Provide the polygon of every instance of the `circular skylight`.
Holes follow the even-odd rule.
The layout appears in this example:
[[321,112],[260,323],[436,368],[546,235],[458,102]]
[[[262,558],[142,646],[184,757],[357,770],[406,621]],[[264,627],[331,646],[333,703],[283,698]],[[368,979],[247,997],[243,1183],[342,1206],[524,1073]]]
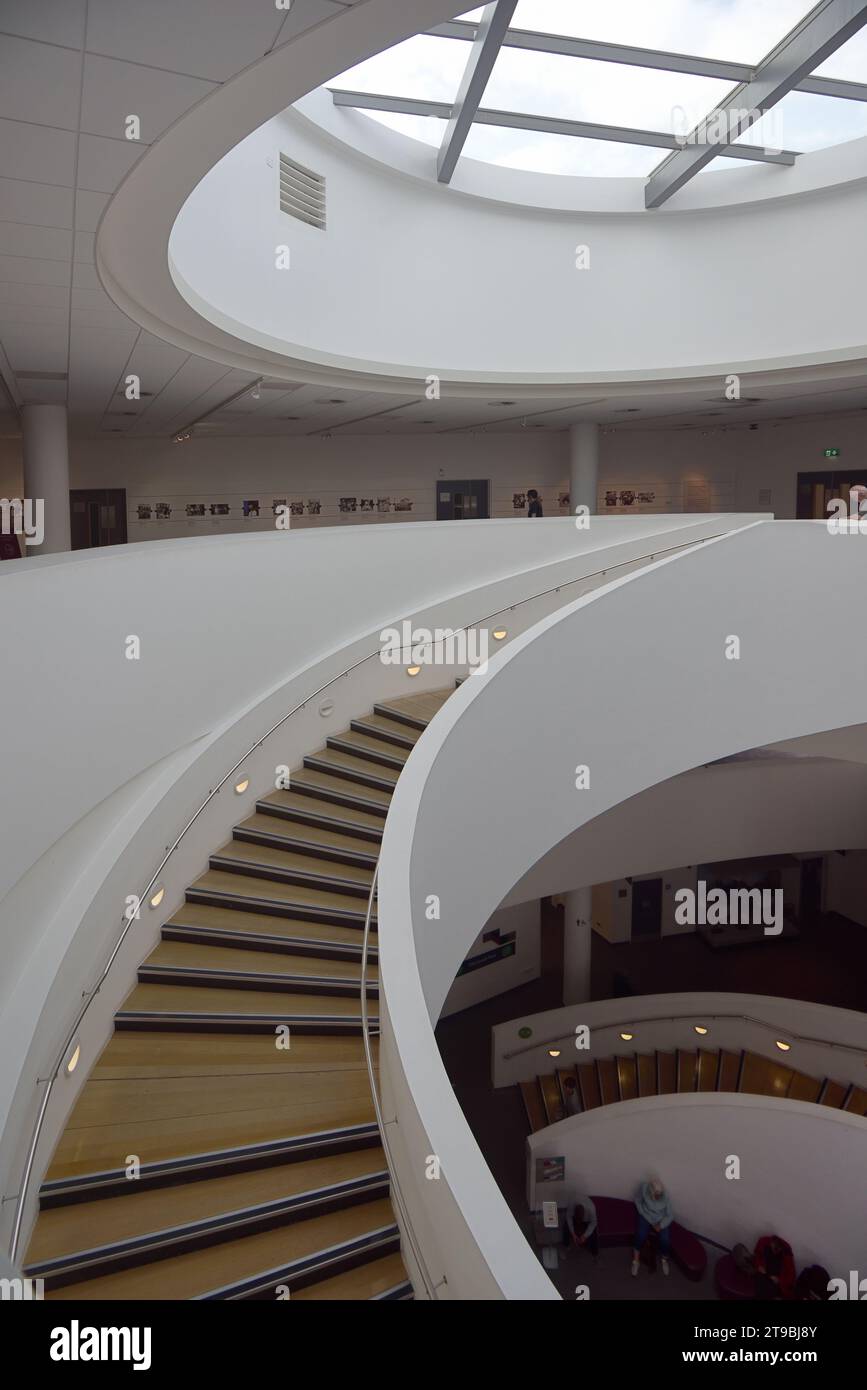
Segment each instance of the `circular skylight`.
[[759,160],[717,154],[704,169],[766,167],[767,162],[792,162],[792,156],[867,135],[867,30],[841,36],[828,53],[827,15],[824,30],[810,20],[827,6],[812,7],[800,0],[633,0],[509,0],[471,10],[427,34],[414,37],[344,73],[329,86],[359,99],[335,98],[343,105],[358,105],[373,118],[415,139],[441,148],[461,99],[462,81],[483,47],[485,19],[501,26],[481,58],[478,106],[459,151],[466,158],[547,174],[647,177],[713,113],[795,29],[800,31],[797,58],[813,51],[817,59],[764,114],[754,105],[748,127],[733,130],[733,145],[765,153]]

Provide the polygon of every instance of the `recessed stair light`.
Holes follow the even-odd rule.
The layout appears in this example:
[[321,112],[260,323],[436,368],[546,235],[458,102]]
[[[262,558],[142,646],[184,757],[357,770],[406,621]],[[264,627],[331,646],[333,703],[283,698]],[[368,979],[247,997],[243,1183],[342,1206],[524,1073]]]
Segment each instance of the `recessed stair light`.
[[708,1031],[707,1027],[700,1025],[694,1025],[694,1030],[699,1036],[703,1036],[707,1035]]
[[507,635],[507,629],[497,629],[492,632],[493,638],[498,641],[501,641],[505,639]]
[[780,1050],[784,1052],[791,1050],[791,1044],[785,1041],[777,1039],[775,1043],[776,1047]]
[[165,890],[163,886],[160,886],[155,892],[150,899],[150,907],[154,909],[158,908],[163,900],[165,894]]
[[236,784],[235,789],[236,794],[243,794],[248,788],[250,784],[249,778],[244,778]]
[[553,1058],[557,1058],[562,1054],[560,1049],[548,1049],[548,1055]]
[[76,1038],[72,1044],[65,1063],[65,1074],[72,1075],[76,1068],[80,1059],[81,1051],[80,1041]]
[[415,677],[420,673],[421,667],[417,665],[407,667],[407,675],[411,677]]
[[635,1035],[630,1032],[620,1032],[620,1038],[624,1041],[631,1041]]

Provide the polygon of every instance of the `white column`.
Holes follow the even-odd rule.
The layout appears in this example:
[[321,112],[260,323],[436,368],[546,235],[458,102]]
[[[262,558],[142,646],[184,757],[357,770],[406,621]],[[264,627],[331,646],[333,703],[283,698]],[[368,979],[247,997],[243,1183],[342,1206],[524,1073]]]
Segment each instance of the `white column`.
[[588,506],[590,514],[597,514],[597,504],[599,461],[599,426],[592,422],[582,422],[571,427],[569,431],[570,487],[571,509],[573,514],[579,505]]
[[27,555],[42,555],[70,550],[70,516],[67,411],[64,404],[25,405],[22,412],[23,433],[24,492],[26,497],[34,506],[40,500],[44,507],[44,539],[42,544],[23,547]]
[[564,894],[563,994],[563,1003],[570,1004],[588,1001],[591,996],[591,982],[590,978],[591,952],[592,888],[584,888]]

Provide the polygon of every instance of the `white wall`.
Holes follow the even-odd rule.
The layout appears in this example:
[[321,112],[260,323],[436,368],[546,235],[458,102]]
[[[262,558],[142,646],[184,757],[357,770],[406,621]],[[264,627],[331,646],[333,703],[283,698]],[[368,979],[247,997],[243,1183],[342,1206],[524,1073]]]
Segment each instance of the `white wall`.
[[845,854],[831,853],[826,857],[825,866],[823,909],[828,912],[838,912],[861,926],[867,926],[867,850],[847,850]]
[[515,954],[455,977],[446,999],[440,1017],[445,1017],[524,984],[540,975],[540,903],[536,901],[523,904],[494,913],[467,953],[467,959],[481,956],[496,943],[484,940],[485,935],[495,930],[515,933]]
[[[791,1242],[797,1267],[818,1262],[835,1278],[864,1267],[864,1233],[867,1228],[867,1186],[862,1179],[867,1155],[867,1127],[863,1119],[815,1105],[760,1097],[707,1093],[624,1102],[570,1118],[528,1139],[529,1197],[533,1206],[545,1199],[565,1200],[579,1192],[629,1199],[650,1169],[658,1172],[670,1193],[677,1222],[727,1247],[741,1241],[751,1248],[760,1236],[776,1231]],[[536,1157],[566,1156],[566,1181],[561,1184],[535,1184]],[[725,1168],[731,1155],[740,1159],[740,1178],[726,1179]]]

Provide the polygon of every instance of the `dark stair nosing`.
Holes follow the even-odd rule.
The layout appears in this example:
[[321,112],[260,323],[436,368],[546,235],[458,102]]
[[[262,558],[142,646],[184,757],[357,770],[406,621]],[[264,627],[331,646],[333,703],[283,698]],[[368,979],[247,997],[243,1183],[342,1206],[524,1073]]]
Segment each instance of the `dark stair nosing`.
[[366,914],[345,909],[274,899],[259,899],[246,894],[236,894],[216,889],[191,887],[186,890],[186,900],[190,903],[226,908],[259,914],[362,929],[364,928]]
[[279,865],[273,865],[240,859],[235,859],[228,855],[218,853],[210,856],[209,867],[215,871],[235,873],[242,876],[342,894],[346,896],[368,898],[370,893],[370,883]]
[[310,1255],[196,1296],[193,1301],[234,1300],[268,1296],[279,1284],[297,1288],[304,1287],[400,1250],[400,1234],[397,1225],[393,1223],[373,1230],[353,1239],[325,1248]]
[[374,1120],[350,1125],[246,1145],[159,1160],[141,1165],[138,1179],[130,1180],[125,1169],[113,1169],[44,1181],[39,1190],[40,1206],[46,1209],[78,1201],[90,1201],[96,1196],[129,1194],[133,1180],[137,1189],[141,1189],[173,1185],[182,1179],[200,1180],[295,1161],[313,1159],[325,1155],[372,1147],[380,1143],[379,1130]]
[[288,1027],[300,1035],[356,1035],[362,1032],[362,1015],[247,1014],[197,1011],[137,1010],[133,1011],[120,1011],[115,1015],[114,1026],[116,1031],[148,1031],[230,1033],[270,1033],[278,1027]]
[[393,732],[374,725],[369,724],[363,719],[353,719],[350,724],[350,728],[353,732],[357,732],[380,741],[412,751],[416,742],[404,735],[396,728]]
[[[364,944],[322,941],[315,939],[272,936],[263,933],[253,935],[224,928],[178,923],[166,923],[162,929],[162,939],[188,942],[194,944],[210,944],[218,947],[239,948],[262,952],[272,951],[276,953],[306,957],[360,962]],[[378,957],[377,948],[368,946],[368,959],[375,962]]]
[[303,766],[308,770],[339,778],[345,781],[354,782],[390,794],[394,792],[396,783],[379,777],[372,773],[338,764],[332,763],[315,755],[306,755],[303,760]]
[[[154,965],[144,964],[138,971],[138,982],[145,983],[240,989],[256,991],[315,994],[325,996],[357,996],[360,991],[360,979],[339,977],[273,974],[192,966]],[[367,980],[367,995],[378,994],[378,982]]]
[[338,736],[329,736],[326,741],[326,747],[353,757],[384,766],[399,772],[405,767],[406,759],[396,757],[386,751],[373,750],[356,745]]
[[428,721],[421,718],[390,707],[384,704],[375,704],[373,711],[376,715],[422,731],[427,728]]
[[389,1188],[389,1171],[385,1169],[357,1177],[194,1221],[34,1263],[27,1268],[29,1277],[42,1277],[51,1288],[132,1267],[255,1234],[259,1231],[344,1209],[387,1195]]
[[[369,842],[381,843],[383,831],[373,827],[359,825],[357,822],[342,820],[336,817],[330,817],[314,811],[307,812],[302,809],[263,801],[256,803],[256,812],[280,819],[296,821],[300,824],[318,826],[340,833],[344,833]],[[301,788],[295,787],[292,791],[299,792]]]
[[309,857],[341,863],[349,866],[373,869],[376,865],[378,857],[376,853],[354,851],[341,847],[331,847],[315,841],[309,841],[289,835],[238,826],[233,830],[233,839],[240,842],[256,844],[268,848],[274,848],[305,855]]
[[[356,809],[385,819],[389,807],[378,802],[340,790],[321,785],[299,782],[290,784],[289,790],[296,794],[330,802],[352,809]],[[329,767],[330,776],[335,774],[334,767]]]

